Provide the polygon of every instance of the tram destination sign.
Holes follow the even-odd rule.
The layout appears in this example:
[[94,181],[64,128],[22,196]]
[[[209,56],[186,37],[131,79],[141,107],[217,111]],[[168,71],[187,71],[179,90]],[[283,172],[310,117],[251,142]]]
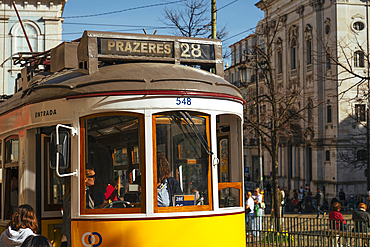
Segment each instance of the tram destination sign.
[[135,56],[165,57],[173,58],[174,56],[173,50],[174,44],[173,42],[166,42],[146,40],[140,40],[118,39],[108,39],[102,38],[98,40],[99,54],[110,55]]
[[[118,39],[98,38],[98,54],[105,55],[132,56],[148,57],[167,58],[174,58],[175,54],[174,49],[174,41],[165,41],[143,40],[122,39]],[[190,43],[180,42],[180,59],[210,60],[214,60],[215,56],[214,45],[208,44]]]

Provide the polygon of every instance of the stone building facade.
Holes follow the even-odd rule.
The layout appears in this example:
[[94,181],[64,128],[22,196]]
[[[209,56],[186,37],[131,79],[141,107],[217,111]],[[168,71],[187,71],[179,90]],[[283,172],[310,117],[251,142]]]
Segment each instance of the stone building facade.
[[[276,82],[286,88],[293,85],[303,92],[302,104],[309,106],[305,112],[306,121],[301,122],[301,129],[306,130],[310,129],[310,141],[297,141],[293,138],[281,141],[279,149],[279,167],[278,171],[279,185],[288,192],[306,185],[310,185],[311,191],[315,193],[317,187],[324,189],[326,197],[338,196],[339,189],[343,189],[347,194],[366,194],[366,178],[364,172],[366,165],[366,111],[368,99],[367,94],[368,89],[366,80],[361,80],[361,76],[367,76],[367,40],[368,22],[366,18],[366,1],[352,0],[262,0],[255,5],[266,13],[263,20],[259,23],[272,23],[279,25],[273,43],[272,63],[274,68],[273,75]],[[242,40],[231,46],[234,58],[230,67],[225,71],[226,79],[235,84],[240,80],[240,70],[236,69],[244,63],[236,58],[242,54]],[[245,165],[254,168],[256,147],[251,144],[251,133],[245,133]],[[271,170],[271,162],[267,152],[263,151],[264,174],[267,178]],[[250,89],[244,87],[245,95],[253,95],[253,84]],[[245,114],[254,114],[247,110]]]
[[[15,4],[20,16],[31,45],[33,52],[42,52],[51,48],[59,44],[62,40],[62,24],[63,20],[62,15],[65,4],[68,0],[34,0],[24,1],[14,0]],[[19,52],[30,52],[24,33],[13,6],[11,0],[0,0],[0,57],[1,63],[6,61],[0,69],[0,95],[10,95],[14,93],[15,79],[20,71],[20,66],[12,64],[10,57]]]

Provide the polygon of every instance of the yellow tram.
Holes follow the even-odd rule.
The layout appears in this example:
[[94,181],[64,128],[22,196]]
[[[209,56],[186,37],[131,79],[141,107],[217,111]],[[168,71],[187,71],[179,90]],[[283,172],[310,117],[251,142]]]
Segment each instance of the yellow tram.
[[40,222],[41,234],[52,240],[55,246],[60,246],[62,237],[61,230],[63,219],[61,210],[63,202],[69,195],[71,203],[67,206],[71,213],[71,246],[245,246],[242,149],[243,98],[239,89],[224,80],[221,42],[216,40],[166,36],[85,31],[80,41],[63,43],[48,52],[19,60],[26,64],[17,80],[14,95],[0,104],[1,219],[0,226],[3,231],[16,205],[27,203],[34,207]]

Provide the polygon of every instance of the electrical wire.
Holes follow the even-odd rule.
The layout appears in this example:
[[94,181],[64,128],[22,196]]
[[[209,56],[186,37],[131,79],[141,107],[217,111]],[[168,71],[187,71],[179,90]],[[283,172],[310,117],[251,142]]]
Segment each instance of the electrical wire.
[[81,18],[92,17],[108,15],[125,12],[128,11],[134,10],[147,8],[161,6],[171,4],[173,4],[186,1],[187,0],[177,0],[179,1],[175,1],[162,3],[155,4],[142,6],[129,8],[121,10],[114,11],[108,12],[103,13],[86,15],[74,16],[66,16],[62,18],[64,18],[68,19],[77,18]]
[[[95,26],[105,26],[122,27],[132,27],[143,28],[143,26],[141,25],[134,25],[116,24],[111,24],[93,23],[85,23],[67,22],[63,22],[63,25],[67,24],[68,25],[83,25],[90,26],[88,25]],[[166,26],[146,26],[146,28],[169,28]],[[173,27],[175,27],[174,25]],[[172,28],[171,26],[170,28]]]
[[217,12],[222,9],[227,7],[236,2],[240,0],[235,0],[217,9],[216,12]]

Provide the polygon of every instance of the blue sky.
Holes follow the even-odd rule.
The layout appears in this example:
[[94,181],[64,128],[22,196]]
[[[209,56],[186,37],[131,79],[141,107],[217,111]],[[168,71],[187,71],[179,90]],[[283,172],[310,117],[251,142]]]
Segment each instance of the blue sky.
[[[156,29],[158,35],[173,35],[173,30],[166,28],[163,23],[158,20],[163,16],[164,3],[169,7],[176,7],[182,3],[171,3],[179,0],[139,0],[135,1],[119,0],[108,0],[104,1],[92,0],[70,0],[66,3],[63,15],[65,19],[63,26],[63,41],[71,41],[81,37],[84,30],[125,32],[134,33],[143,33],[142,29],[145,28],[146,32],[152,34]],[[217,9],[221,8],[217,13],[217,27],[226,25],[229,32],[228,37],[224,43],[224,48],[248,36],[253,31],[246,31],[255,27],[258,21],[263,18],[263,12],[255,7],[256,0],[217,0]],[[211,0],[209,0],[209,5],[211,4]]]

